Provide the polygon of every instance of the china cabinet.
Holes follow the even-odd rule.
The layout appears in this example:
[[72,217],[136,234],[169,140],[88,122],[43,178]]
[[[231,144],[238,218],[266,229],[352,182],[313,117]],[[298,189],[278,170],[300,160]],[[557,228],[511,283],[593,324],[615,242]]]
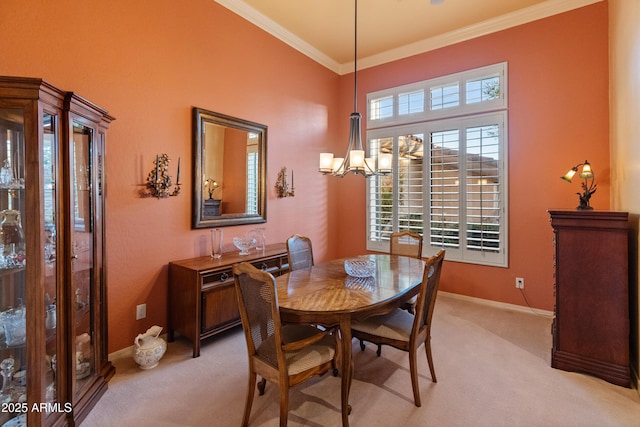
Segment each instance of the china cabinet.
[[191,341],[193,348],[193,357],[199,357],[201,340],[241,324],[232,271],[233,263],[247,262],[278,277],[289,269],[286,246],[282,243],[268,245],[259,250],[251,249],[248,255],[239,255],[239,251],[225,252],[219,259],[207,256],[175,261],[169,263],[169,319],[168,340],[173,342],[176,332]]
[[631,387],[630,358],[630,330],[628,270],[628,246],[629,228],[628,213],[605,211],[556,211],[549,211],[555,239],[555,316],[552,329],[553,334],[552,367],[564,370],[591,374],[614,384]]
[[106,131],[113,118],[104,110],[74,93],[60,90],[42,79],[10,77],[0,77],[0,222],[0,372],[2,376],[0,425],[21,425],[26,421],[29,426],[75,425],[83,419],[106,389],[108,381],[116,371],[107,358],[107,321],[104,225],[104,155]]

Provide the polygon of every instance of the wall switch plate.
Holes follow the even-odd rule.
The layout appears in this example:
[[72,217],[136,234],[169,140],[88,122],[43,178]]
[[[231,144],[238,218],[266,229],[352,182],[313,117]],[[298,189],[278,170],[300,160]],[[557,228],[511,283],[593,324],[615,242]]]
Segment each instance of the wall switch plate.
[[136,306],[136,320],[138,320],[142,319],[146,317],[146,304],[141,304]]

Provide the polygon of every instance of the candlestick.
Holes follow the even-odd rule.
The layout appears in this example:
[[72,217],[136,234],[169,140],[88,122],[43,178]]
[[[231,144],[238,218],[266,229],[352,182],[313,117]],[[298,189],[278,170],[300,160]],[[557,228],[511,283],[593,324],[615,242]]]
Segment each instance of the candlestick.
[[178,159],[177,180],[171,191],[172,181],[171,175],[169,175],[169,164],[170,160],[167,154],[156,154],[155,167],[148,173],[147,178],[146,190],[141,190],[141,196],[146,197],[153,196],[151,197],[163,198],[171,196],[176,196],[180,194],[180,186],[179,182],[180,178],[180,169],[181,163],[180,156]]

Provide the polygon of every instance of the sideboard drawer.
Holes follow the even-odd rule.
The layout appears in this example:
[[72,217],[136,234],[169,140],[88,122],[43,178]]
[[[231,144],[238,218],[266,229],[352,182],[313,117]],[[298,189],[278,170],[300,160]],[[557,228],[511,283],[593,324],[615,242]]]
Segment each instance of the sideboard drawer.
[[281,268],[281,259],[278,257],[274,258],[266,259],[251,263],[252,265],[261,270],[272,273],[278,273]]
[[221,284],[229,283],[233,283],[234,280],[232,268],[221,270],[210,273],[204,274],[202,278],[202,283],[203,291],[211,287]]

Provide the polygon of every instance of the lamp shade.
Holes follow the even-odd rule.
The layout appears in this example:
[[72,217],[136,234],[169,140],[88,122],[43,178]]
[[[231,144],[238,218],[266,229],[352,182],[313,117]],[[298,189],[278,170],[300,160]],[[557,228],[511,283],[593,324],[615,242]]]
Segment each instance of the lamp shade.
[[364,158],[365,160],[364,150],[351,150],[349,153],[350,166],[350,170],[360,170],[364,168]]
[[325,173],[331,173],[332,171],[333,160],[334,156],[333,153],[320,153],[320,156],[319,171]]
[[591,166],[589,162],[585,161],[585,162],[582,167],[582,170],[580,174],[580,177],[584,179],[589,179],[593,178],[593,172],[591,168]]
[[392,154],[388,153],[380,153],[378,157],[378,170],[382,173],[390,173],[392,170]]
[[333,160],[332,169],[332,173],[337,174],[344,174],[344,158],[340,158],[334,157]]
[[562,178],[570,183],[573,181],[571,181],[576,172],[577,172],[577,168],[573,167],[575,168],[570,169]]

